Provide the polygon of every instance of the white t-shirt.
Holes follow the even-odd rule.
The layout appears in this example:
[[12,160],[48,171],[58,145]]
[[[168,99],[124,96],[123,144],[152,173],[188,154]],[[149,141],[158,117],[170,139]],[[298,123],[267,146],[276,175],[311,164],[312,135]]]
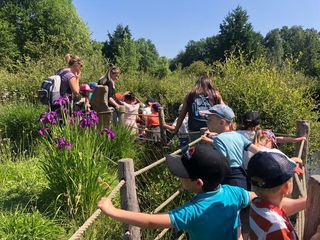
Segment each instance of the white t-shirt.
[[[179,129],[178,134],[182,136],[179,137],[187,137],[188,135],[188,116],[186,116],[183,121],[180,128]],[[177,122],[178,118],[176,118],[173,123],[172,126],[176,126],[177,124]]]
[[124,115],[124,124],[128,126],[136,127],[137,129],[137,125],[136,121],[138,112],[140,105],[140,103],[133,104],[129,104],[125,102],[122,102],[126,109],[126,113]]

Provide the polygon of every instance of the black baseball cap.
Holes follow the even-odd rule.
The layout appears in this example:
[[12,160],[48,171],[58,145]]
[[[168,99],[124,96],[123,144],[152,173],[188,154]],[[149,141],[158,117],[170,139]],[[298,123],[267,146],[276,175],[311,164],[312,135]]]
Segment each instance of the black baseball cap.
[[279,186],[289,180],[293,176],[295,172],[300,172],[295,162],[285,155],[285,154],[277,152],[272,152],[262,151],[255,154],[250,160],[248,164],[248,174],[251,178],[252,184],[261,188],[273,188]]
[[255,127],[260,124],[260,116],[258,112],[250,111],[251,112],[246,112],[244,118],[244,125],[248,127]]
[[225,175],[229,169],[228,161],[224,155],[218,151],[214,149],[211,145],[207,144],[200,144],[194,147],[188,148],[182,156],[178,155],[174,155],[170,154],[166,158],[167,163],[170,170],[175,176],[183,178],[197,179],[208,180],[209,182],[217,185],[221,183]]

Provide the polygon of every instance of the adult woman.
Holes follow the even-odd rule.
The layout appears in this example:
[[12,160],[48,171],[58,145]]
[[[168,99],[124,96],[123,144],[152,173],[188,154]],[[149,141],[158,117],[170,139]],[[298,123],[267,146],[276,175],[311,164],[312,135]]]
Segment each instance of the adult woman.
[[118,81],[121,73],[120,68],[113,66],[115,67],[110,67],[107,72],[98,82],[99,85],[104,85],[108,86],[108,105],[117,109],[119,108],[119,104],[115,101],[115,85]]
[[[83,60],[79,57],[68,54],[65,56],[65,60],[67,63],[67,67],[59,69],[56,74],[56,75],[60,75],[61,79],[60,91],[60,95],[63,97],[69,95],[71,95],[70,100],[79,95],[80,85],[79,87],[79,82],[81,74],[81,70],[83,65]],[[57,105],[53,105],[50,109],[55,110],[59,108],[59,106]]]
[[[200,114],[200,111],[207,110],[214,105],[219,104],[223,104],[222,98],[218,90],[214,87],[212,82],[210,78],[203,76],[198,79],[198,80],[191,91],[186,95],[183,103],[183,107],[179,115],[175,129],[173,134],[176,134],[181,126],[184,119],[187,113],[189,117],[188,122],[188,127],[190,132],[195,131],[200,131],[200,128],[207,127],[207,116]],[[194,134],[190,135],[190,139],[192,140],[200,137],[200,133],[198,134]]]

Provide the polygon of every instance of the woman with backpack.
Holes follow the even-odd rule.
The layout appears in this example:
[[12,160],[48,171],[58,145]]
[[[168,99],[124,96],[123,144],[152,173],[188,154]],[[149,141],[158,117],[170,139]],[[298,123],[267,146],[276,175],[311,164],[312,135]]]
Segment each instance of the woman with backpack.
[[[174,134],[176,134],[181,126],[182,123],[187,113],[189,117],[188,122],[189,132],[191,132],[190,136],[190,140],[192,141],[200,137],[200,133],[200,129],[207,126],[208,117],[199,113],[201,111],[207,110],[211,107],[217,104],[222,104],[224,103],[220,94],[218,90],[214,86],[210,78],[203,76],[198,79],[198,80],[191,91],[186,95],[184,100],[183,107],[180,113],[175,127]],[[191,133],[193,132],[199,132],[199,133]]]
[[[59,75],[61,78],[60,93],[61,97],[64,97],[68,95],[72,95],[72,97],[70,97],[70,100],[79,95],[80,87],[79,82],[81,74],[81,70],[83,65],[83,61],[80,57],[75,55],[67,54],[65,57],[65,61],[67,62],[67,66],[66,68],[62,68],[57,71],[56,75]],[[51,107],[52,110],[56,110],[61,106],[54,104]]]

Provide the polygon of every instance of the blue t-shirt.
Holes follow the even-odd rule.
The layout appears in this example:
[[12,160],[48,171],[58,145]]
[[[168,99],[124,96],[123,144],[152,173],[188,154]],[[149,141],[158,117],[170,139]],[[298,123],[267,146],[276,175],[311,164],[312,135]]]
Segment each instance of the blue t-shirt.
[[212,139],[214,140],[213,144],[214,148],[221,152],[224,156],[228,159],[230,168],[231,167],[238,167],[242,166],[243,162],[243,154],[245,150],[249,147],[252,142],[242,135],[234,131],[229,131],[231,132],[225,132],[221,133]]
[[230,240],[237,239],[237,229],[239,225],[239,213],[240,209],[247,207],[250,201],[249,194],[247,191],[242,188],[226,185],[221,185],[219,189],[215,191],[198,194],[188,203],[181,207],[173,210],[169,212],[172,225],[177,231],[184,230],[189,233],[190,239],[195,240],[200,240],[226,239]]

